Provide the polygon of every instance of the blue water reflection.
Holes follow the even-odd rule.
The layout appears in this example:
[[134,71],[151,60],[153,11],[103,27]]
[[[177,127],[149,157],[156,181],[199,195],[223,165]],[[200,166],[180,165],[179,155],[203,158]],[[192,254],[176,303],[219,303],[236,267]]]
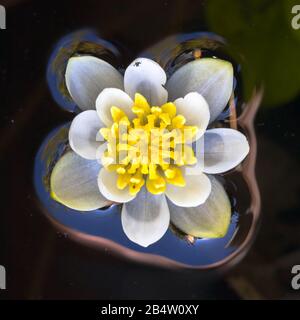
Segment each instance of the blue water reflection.
[[237,248],[232,244],[228,245],[232,238],[236,233],[239,217],[238,213],[234,211],[229,229],[227,234],[224,238],[218,239],[199,239],[193,244],[188,243],[187,241],[180,238],[169,229],[161,240],[147,248],[144,248],[131,242],[124,233],[121,225],[120,212],[121,207],[117,205],[105,210],[97,210],[90,212],[80,212],[67,208],[53,200],[50,196],[47,181],[52,166],[64,150],[67,137],[67,131],[69,124],[54,129],[46,138],[40,148],[36,156],[34,170],[34,182],[37,195],[39,200],[44,208],[43,212],[53,218],[60,224],[68,228],[90,235],[105,238],[137,252],[149,253],[165,257],[178,262],[194,266],[204,266],[221,260],[231,254]]

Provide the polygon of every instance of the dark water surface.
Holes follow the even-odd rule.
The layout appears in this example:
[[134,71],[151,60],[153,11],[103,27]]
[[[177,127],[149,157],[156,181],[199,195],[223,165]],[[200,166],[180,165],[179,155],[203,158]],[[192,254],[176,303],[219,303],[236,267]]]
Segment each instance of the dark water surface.
[[[65,232],[50,222],[48,213],[70,227],[94,235],[104,236],[116,240],[134,250],[160,254],[173,260],[197,266],[216,262],[233,252],[238,244],[227,245],[240,224],[242,234],[248,228],[247,211],[251,206],[248,187],[238,172],[226,176],[226,188],[231,198],[233,213],[231,226],[225,239],[200,240],[192,247],[169,230],[162,241],[147,249],[142,248],[130,242],[123,233],[117,208],[90,213],[85,216],[71,212],[50,199],[42,179],[46,169],[42,154],[45,146],[74,115],[74,105],[55,91],[56,83],[47,66],[56,53],[57,42],[75,31],[89,28],[96,31],[98,37],[107,41],[99,40],[99,48],[106,48],[107,52],[99,51],[94,55],[106,55],[107,60],[122,69],[141,52],[157,57],[157,50],[153,46],[169,36],[177,35],[176,42],[180,43],[205,36],[199,31],[207,31],[206,38],[212,39],[212,31],[218,32],[208,22],[206,1],[154,1],[150,2],[126,1],[59,1],[45,2],[29,1],[7,1],[7,30],[0,30],[0,67],[1,117],[0,152],[1,156],[3,189],[1,193],[2,207],[0,211],[0,264],[6,266],[8,277],[7,291],[4,297],[13,298],[229,298],[246,297],[251,294],[257,297],[283,297],[297,294],[290,289],[290,267],[300,262],[299,247],[300,243],[299,160],[299,99],[294,96],[274,108],[267,101],[263,102],[255,122],[258,147],[256,171],[262,200],[262,222],[256,241],[246,258],[225,276],[217,277],[213,274],[195,270],[171,271],[127,260],[105,247],[99,248],[75,241]],[[237,61],[237,56],[241,56],[241,68],[236,64],[237,103],[239,108],[248,89],[241,88],[251,74],[246,50],[235,55],[231,45],[219,55]],[[170,64],[168,46],[160,54],[160,62],[172,72],[176,65],[190,58],[191,52],[189,45],[183,48],[175,63]],[[260,32],[260,25],[252,26],[254,34]],[[95,37],[91,35],[85,42],[96,41]],[[239,75],[247,69],[246,79]],[[204,54],[211,55],[213,51],[207,50]],[[290,38],[289,33],[279,37]],[[91,50],[81,46],[80,50]],[[243,59],[247,61],[244,68]]]

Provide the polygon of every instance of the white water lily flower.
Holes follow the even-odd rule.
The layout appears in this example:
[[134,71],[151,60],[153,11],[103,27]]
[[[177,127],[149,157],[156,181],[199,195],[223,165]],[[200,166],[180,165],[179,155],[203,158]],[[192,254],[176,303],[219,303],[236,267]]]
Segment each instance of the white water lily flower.
[[[221,237],[225,235],[229,224],[231,211],[230,203],[222,185],[215,178],[205,175],[225,172],[237,166],[248,154],[249,146],[246,137],[239,131],[227,128],[206,130],[211,118],[215,119],[227,104],[232,91],[233,81],[233,71],[231,63],[218,59],[204,58],[187,64],[174,73],[168,81],[165,73],[158,63],[146,58],[138,58],[129,65],[125,72],[124,77],[113,67],[103,60],[89,56],[72,57],[68,63],[66,73],[66,84],[71,96],[81,109],[85,110],[74,118],[69,131],[69,142],[72,149],[59,160],[51,174],[51,191],[54,198],[65,205],[74,209],[86,211],[105,206],[113,202],[123,203],[121,218],[124,231],[130,240],[145,247],[159,240],[165,233],[169,226],[171,209],[171,220],[178,228],[191,235],[198,237]],[[204,142],[198,156],[190,144],[196,140]],[[204,157],[204,163],[201,169],[195,165]],[[99,164],[99,146],[104,148]],[[99,143],[99,136],[104,137],[103,141]],[[188,169],[193,168],[193,175]]]

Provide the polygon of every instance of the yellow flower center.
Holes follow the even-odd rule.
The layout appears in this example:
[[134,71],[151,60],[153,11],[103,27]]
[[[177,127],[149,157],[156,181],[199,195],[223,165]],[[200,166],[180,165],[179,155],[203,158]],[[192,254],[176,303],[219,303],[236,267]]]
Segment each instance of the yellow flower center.
[[194,165],[197,161],[193,149],[188,143],[191,143],[197,132],[197,127],[193,126],[187,126],[185,117],[177,113],[175,103],[168,102],[161,106],[150,106],[146,99],[141,94],[136,93],[132,111],[136,116],[131,122],[128,117],[119,107],[111,106],[111,112],[113,123],[111,127],[100,129],[100,132],[107,142],[107,148],[103,154],[102,159],[102,163],[105,168],[110,171],[114,171],[118,174],[117,187],[120,189],[129,188],[130,194],[137,194],[146,182],[146,189],[153,194],[159,194],[165,192],[167,183],[181,187],[185,185],[185,181],[180,168],[185,165]]

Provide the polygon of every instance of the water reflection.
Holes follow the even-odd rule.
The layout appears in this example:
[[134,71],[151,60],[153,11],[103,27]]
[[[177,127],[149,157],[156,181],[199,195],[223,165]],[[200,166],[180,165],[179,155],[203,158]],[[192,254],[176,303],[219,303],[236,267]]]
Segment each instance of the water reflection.
[[[231,200],[232,210],[231,222],[226,236],[219,239],[195,239],[190,240],[185,235],[181,236],[171,227],[160,241],[146,248],[137,245],[130,241],[123,232],[120,216],[120,205],[114,205],[107,209],[88,212],[80,212],[65,207],[52,199],[49,192],[49,178],[53,167],[61,155],[69,148],[67,142],[69,124],[62,125],[51,132],[45,139],[36,156],[34,171],[34,182],[37,195],[42,206],[42,210],[53,223],[64,233],[68,234],[75,239],[96,246],[106,246],[119,253],[146,262],[171,265],[188,265],[194,267],[208,267],[217,266],[242,256],[253,239],[256,230],[260,203],[254,172],[256,149],[256,142],[252,124],[259,101],[259,95],[255,95],[249,104],[243,102],[239,83],[240,67],[226,54],[226,47],[223,39],[217,36],[205,33],[193,33],[193,34],[174,36],[167,39],[143,52],[143,56],[147,56],[160,62],[169,76],[182,65],[194,59],[199,58],[199,54],[203,56],[216,56],[233,62],[235,72],[234,109],[237,115],[242,115],[240,124],[248,136],[250,143],[250,154],[244,166],[220,178]],[[69,97],[64,84],[64,76],[65,68],[68,58],[75,54],[92,54],[110,62],[115,59],[115,67],[118,54],[117,49],[97,37],[92,31],[80,31],[63,38],[56,47],[49,61],[47,76],[50,89],[55,100],[65,109],[76,112],[76,107]],[[237,118],[227,120],[231,114],[229,105],[219,119],[218,125],[235,126]]]
[[72,112],[79,111],[76,105],[71,98],[66,87],[65,80],[65,71],[69,58],[75,55],[82,54],[91,55],[99,57],[113,65],[117,66],[117,62],[120,57],[120,52],[114,45],[98,37],[97,33],[95,31],[88,29],[83,29],[70,34],[62,38],[55,46],[48,63],[47,70],[47,79],[49,88],[53,97],[59,106],[60,106],[64,109]]

